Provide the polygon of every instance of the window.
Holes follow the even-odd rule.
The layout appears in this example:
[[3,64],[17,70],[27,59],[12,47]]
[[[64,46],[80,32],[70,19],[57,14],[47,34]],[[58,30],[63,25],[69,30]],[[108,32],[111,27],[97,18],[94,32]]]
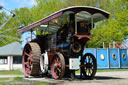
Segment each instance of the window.
[[7,56],[5,57],[0,57],[0,64],[7,64]]
[[20,56],[13,56],[13,64],[21,64],[22,62],[22,57]]

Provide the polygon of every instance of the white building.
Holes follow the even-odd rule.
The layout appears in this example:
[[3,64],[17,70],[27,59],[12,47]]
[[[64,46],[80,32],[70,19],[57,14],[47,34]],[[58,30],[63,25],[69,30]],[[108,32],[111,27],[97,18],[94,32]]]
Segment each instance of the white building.
[[16,42],[12,43],[2,47],[0,47],[0,70],[11,70],[22,69],[22,62],[21,64],[22,58],[21,57],[22,53],[21,44],[19,42]]

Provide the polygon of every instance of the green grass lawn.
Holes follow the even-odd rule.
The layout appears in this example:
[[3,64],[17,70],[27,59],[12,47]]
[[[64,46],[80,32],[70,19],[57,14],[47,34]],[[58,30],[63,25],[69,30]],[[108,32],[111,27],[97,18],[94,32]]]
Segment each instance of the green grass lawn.
[[[0,75],[24,75],[24,73],[19,70],[13,70],[9,71],[0,71]],[[128,71],[128,69],[98,69],[97,72],[104,72],[117,71]],[[79,70],[75,72],[77,73],[81,72],[79,71]]]
[[8,78],[0,78],[0,83],[2,80],[2,82],[10,79]]
[[[33,81],[35,82],[31,81],[28,81],[23,79],[23,77],[15,77],[13,78],[0,78],[0,85],[49,85],[49,83],[43,82],[37,82]],[[19,70],[13,70],[9,71],[0,71],[0,75],[24,75],[24,73]]]
[[49,83],[39,82],[35,82],[34,85],[49,85]]
[[14,76],[13,81],[22,81],[24,79],[21,77],[15,77]]
[[[19,70],[13,70],[9,71],[0,71],[0,75],[24,75],[24,73]],[[97,72],[104,72],[117,71],[128,71],[128,69],[98,69]],[[79,70],[75,72],[77,73],[81,72],[79,71]]]
[[105,72],[118,71],[128,71],[128,69],[98,69],[97,72]]
[[0,71],[0,75],[24,75],[24,73],[19,70],[13,70],[9,71]]
[[[97,72],[107,72],[120,71],[128,71],[128,69],[98,69]],[[76,73],[80,73],[80,70],[79,70],[77,71],[76,72]]]
[[41,82],[31,81],[25,80],[21,77],[16,77],[12,78],[0,78],[0,85],[48,85],[50,84],[45,82]]

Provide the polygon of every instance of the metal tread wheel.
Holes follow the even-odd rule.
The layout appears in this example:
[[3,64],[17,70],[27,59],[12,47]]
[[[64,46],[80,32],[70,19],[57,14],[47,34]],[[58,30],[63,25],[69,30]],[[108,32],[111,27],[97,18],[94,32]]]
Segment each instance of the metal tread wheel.
[[25,77],[33,76],[37,76],[39,74],[40,68],[40,59],[41,53],[40,48],[38,44],[33,42],[29,42],[31,43],[27,43],[24,48],[22,58],[22,63]]
[[96,59],[92,54],[88,53],[87,53],[82,57],[81,62],[81,66],[80,64],[81,71],[85,79],[93,79],[96,73],[97,69],[97,64]]
[[51,73],[53,78],[56,79],[60,79],[64,76],[65,70],[65,63],[64,56],[59,52],[55,54],[53,58],[53,61],[51,65]]

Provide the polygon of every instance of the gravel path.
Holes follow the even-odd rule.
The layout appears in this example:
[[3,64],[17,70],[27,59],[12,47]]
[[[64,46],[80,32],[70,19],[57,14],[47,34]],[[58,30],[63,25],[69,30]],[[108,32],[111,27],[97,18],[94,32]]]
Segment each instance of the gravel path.
[[82,85],[128,85],[128,71],[118,71],[120,72],[116,71],[118,72],[97,72],[96,76],[95,76],[94,80],[85,80],[77,79],[73,80],[65,79],[59,80],[55,80],[51,78],[45,78],[47,77],[43,78],[25,78],[25,80],[37,81],[48,82],[51,84],[58,85],[79,85],[77,84]]
[[[31,82],[38,81],[47,82],[51,84],[49,85],[128,85],[128,71],[118,71],[116,72],[97,72],[95,78],[92,80],[86,80],[78,79],[78,78],[74,80],[64,79],[60,80],[56,80],[51,78],[46,77],[42,78],[24,78],[24,76],[22,75],[0,75],[0,78],[4,78],[19,77],[23,77],[25,81],[28,80],[26,81],[30,80]],[[78,75],[77,77],[79,77]],[[26,83],[25,85],[27,85]]]

